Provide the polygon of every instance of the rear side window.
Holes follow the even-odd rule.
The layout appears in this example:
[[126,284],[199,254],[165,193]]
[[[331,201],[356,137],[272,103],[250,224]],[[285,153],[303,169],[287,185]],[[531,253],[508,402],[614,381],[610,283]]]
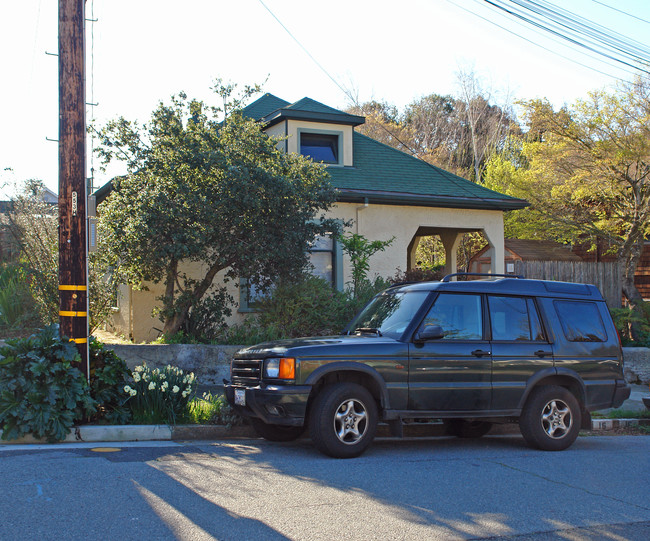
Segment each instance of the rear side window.
[[577,342],[603,342],[607,340],[607,336],[604,325],[599,313],[596,303],[576,301],[554,301],[555,308],[561,323],[566,338],[570,341]]
[[545,337],[535,305],[532,299],[520,297],[490,296],[488,300],[492,335],[492,340],[499,341],[544,341]]

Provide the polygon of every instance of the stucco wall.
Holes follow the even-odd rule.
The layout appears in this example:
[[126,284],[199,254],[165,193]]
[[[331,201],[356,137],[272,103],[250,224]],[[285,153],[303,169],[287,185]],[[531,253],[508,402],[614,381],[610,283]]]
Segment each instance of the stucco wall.
[[[379,205],[369,204],[368,206],[345,203],[338,203],[331,209],[330,216],[355,222],[350,232],[358,233],[371,240],[387,240],[394,236],[396,240],[383,252],[379,252],[370,259],[371,270],[369,274],[385,277],[393,276],[398,268],[404,272],[407,268],[408,256],[407,247],[420,227],[431,227],[455,229],[472,229],[484,231],[496,250],[497,255],[495,272],[503,274],[503,215],[501,211],[438,208],[407,206]],[[344,281],[351,281],[351,270],[349,259],[344,258]]]

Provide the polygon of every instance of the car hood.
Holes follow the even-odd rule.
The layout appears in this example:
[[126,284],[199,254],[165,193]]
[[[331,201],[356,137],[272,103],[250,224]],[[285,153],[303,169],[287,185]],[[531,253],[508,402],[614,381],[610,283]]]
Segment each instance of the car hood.
[[255,345],[240,350],[235,354],[235,358],[252,358],[286,356],[300,357],[305,356],[310,356],[325,349],[332,353],[336,350],[362,347],[375,346],[382,344],[397,344],[397,339],[375,335],[340,335],[325,337],[310,337],[268,342]]

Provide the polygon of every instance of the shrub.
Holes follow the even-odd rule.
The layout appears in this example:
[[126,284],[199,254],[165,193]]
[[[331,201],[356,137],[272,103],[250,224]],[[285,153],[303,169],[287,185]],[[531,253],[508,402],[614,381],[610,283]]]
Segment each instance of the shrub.
[[[644,303],[641,307],[641,315],[629,308],[620,308],[610,310],[616,328],[619,333],[623,345],[628,346],[650,346],[650,303]],[[631,329],[633,325],[637,328],[638,339],[634,341],[631,335]]]
[[136,423],[175,424],[184,414],[190,401],[194,398],[197,382],[193,373],[186,374],[179,368],[172,366],[167,366],[162,369],[151,369],[145,365],[136,367],[132,374],[131,382],[123,387],[124,391],[130,395],[128,403],[133,414],[133,418]]
[[72,364],[80,360],[76,347],[72,342],[59,338],[57,326],[50,326],[39,333],[24,339],[8,341],[6,346],[0,348],[0,426],[3,430],[2,438],[6,440],[15,439],[27,434],[52,441],[63,440],[76,422],[95,412],[96,404],[90,395],[85,375]]
[[329,335],[340,333],[349,319],[348,297],[343,293],[336,290],[324,279],[312,276],[307,276],[298,283],[290,284],[282,284],[275,288],[269,296],[261,301],[259,305],[260,312],[258,321],[261,327],[274,331],[286,338],[292,338],[304,336]]
[[226,329],[215,341],[215,343],[235,345],[251,345],[279,339],[283,338],[281,332],[274,326],[270,328],[261,327],[256,315],[251,315],[240,324],[233,325]]
[[131,418],[131,409],[125,404],[131,396],[124,390],[125,384],[130,380],[131,374],[124,360],[118,357],[112,350],[106,349],[102,343],[91,336],[89,344],[90,364],[90,378],[91,396],[98,404],[96,414],[93,419],[97,422],[105,422],[111,424],[127,424]]
[[409,282],[439,281],[445,276],[444,265],[438,265],[426,269],[420,268],[416,268],[406,271],[402,271],[398,269],[397,273],[388,281],[394,284]]

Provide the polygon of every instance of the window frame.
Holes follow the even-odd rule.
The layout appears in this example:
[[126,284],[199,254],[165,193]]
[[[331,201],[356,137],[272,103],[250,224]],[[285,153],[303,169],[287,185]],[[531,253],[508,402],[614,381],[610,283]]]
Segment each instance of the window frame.
[[337,162],[331,162],[323,161],[323,163],[329,166],[343,166],[344,162],[344,158],[343,155],[344,151],[343,138],[344,132],[336,130],[325,130],[310,128],[297,128],[297,135],[298,139],[297,143],[298,153],[309,158],[309,156],[302,154],[301,150],[302,144],[302,134],[337,136]]

